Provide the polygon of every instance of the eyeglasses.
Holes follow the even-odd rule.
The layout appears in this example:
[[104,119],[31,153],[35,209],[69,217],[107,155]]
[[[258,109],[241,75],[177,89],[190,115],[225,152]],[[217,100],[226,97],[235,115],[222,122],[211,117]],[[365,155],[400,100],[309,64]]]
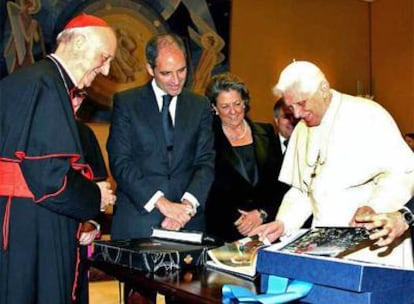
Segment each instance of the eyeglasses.
[[301,108],[302,109],[306,104],[307,100],[305,99],[306,100],[301,100],[290,104],[289,106],[288,104],[288,108],[293,112],[295,112],[296,107],[297,108]]
[[285,103],[288,108],[294,113],[295,113],[295,109],[303,109],[309,101],[313,100],[317,95],[317,94],[319,91],[319,89],[318,89],[312,93],[304,93],[302,94],[306,97],[305,98],[298,100],[300,101],[293,102],[290,104],[289,105]]
[[102,53],[101,56],[102,64],[103,64],[113,59],[113,57],[112,56],[108,54]]

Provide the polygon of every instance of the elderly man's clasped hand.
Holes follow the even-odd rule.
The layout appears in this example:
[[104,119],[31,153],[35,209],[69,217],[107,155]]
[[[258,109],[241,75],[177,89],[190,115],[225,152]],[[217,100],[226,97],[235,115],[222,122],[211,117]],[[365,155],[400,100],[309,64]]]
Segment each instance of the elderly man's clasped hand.
[[101,194],[101,202],[100,209],[101,211],[105,211],[106,207],[110,205],[114,205],[116,201],[116,197],[113,191],[109,182],[105,181],[100,181],[102,182],[96,182],[99,187]]

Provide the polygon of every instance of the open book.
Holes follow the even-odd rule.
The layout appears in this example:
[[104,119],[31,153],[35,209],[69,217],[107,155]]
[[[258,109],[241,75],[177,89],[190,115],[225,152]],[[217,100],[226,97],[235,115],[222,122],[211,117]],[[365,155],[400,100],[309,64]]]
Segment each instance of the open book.
[[369,240],[369,233],[365,228],[343,227],[315,227],[317,228],[310,229],[304,233],[299,235],[297,239],[280,249],[282,252],[303,253],[311,255],[315,255],[337,257],[341,257],[367,246],[373,242]]
[[267,245],[263,242],[259,241],[259,236],[254,236],[248,237],[229,243],[225,243],[223,246],[208,250],[208,256],[212,259],[207,261],[207,266],[216,269],[228,272],[248,278],[253,279],[256,274],[256,262],[258,249]]
[[377,247],[372,240],[369,239],[369,233],[365,228],[353,227],[316,227],[308,230],[302,229],[295,235],[291,236],[289,240],[284,240],[269,247],[265,250],[283,252],[297,254],[303,254],[328,258],[339,258],[343,260],[374,264],[378,264],[385,266],[409,269],[414,269],[411,240],[408,231],[389,247]]

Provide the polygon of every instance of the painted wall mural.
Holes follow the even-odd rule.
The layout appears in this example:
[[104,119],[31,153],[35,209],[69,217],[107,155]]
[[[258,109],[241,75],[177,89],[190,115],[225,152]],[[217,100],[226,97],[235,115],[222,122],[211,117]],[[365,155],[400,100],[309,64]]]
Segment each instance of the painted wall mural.
[[69,19],[82,12],[93,14],[101,17],[114,27],[118,40],[118,51],[112,65],[109,77],[99,76],[88,91],[88,103],[90,108],[110,109],[112,105],[112,97],[114,93],[148,82],[148,76],[145,70],[145,56],[144,49],[146,42],[152,35],[167,31],[173,31],[183,38],[188,50],[189,58],[189,75],[187,86],[202,94],[212,74],[228,70],[228,51],[230,8],[230,0],[108,0],[90,1],[74,0],[70,1],[56,0],[22,0],[8,1],[0,0],[0,78],[25,65],[30,64],[42,58],[55,48],[55,38]]

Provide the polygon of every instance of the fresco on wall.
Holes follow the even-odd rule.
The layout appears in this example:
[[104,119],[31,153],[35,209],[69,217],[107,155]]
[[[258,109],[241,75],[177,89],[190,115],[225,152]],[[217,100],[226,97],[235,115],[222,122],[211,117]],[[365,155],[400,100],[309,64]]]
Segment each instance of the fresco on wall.
[[53,0],[17,0],[0,2],[0,78],[23,66],[42,58],[54,49],[55,38],[69,19],[82,12],[93,14],[101,17],[114,27],[118,40],[118,50],[112,65],[109,77],[98,76],[88,92],[88,99],[83,106],[86,120],[97,110],[109,110],[112,106],[112,97],[114,93],[143,84],[149,79],[145,69],[145,60],[144,49],[146,42],[152,35],[167,31],[173,31],[182,37],[187,47],[189,56],[189,75],[187,84],[194,92],[203,93],[212,74],[228,70],[228,44],[229,36],[230,0],[111,0],[89,1],[75,0],[71,1]]

